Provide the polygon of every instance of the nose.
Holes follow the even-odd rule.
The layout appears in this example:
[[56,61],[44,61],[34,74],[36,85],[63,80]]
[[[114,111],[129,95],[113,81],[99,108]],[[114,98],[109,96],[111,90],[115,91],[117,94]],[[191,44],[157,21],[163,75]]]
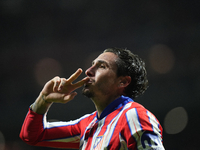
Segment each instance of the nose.
[[86,70],[85,73],[87,76],[91,77],[95,75],[94,69],[92,65],[91,67]]

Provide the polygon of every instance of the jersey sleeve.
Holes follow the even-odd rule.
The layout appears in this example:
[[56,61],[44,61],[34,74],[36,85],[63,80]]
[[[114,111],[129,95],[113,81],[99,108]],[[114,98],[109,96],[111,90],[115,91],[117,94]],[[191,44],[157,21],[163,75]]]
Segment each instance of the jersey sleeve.
[[126,122],[127,120],[126,126],[126,130],[124,135],[126,140],[127,146],[128,148],[133,149],[137,146],[137,150],[151,150],[149,149],[156,150],[164,150],[164,147],[162,141],[162,128],[160,124],[154,115],[150,112],[144,108],[140,107],[141,108],[133,108],[127,111],[126,114]]
[[85,118],[84,117],[76,120],[75,121],[63,122],[54,122],[50,123],[46,121],[46,113],[45,115],[41,115],[34,112],[30,109],[26,117],[22,126],[20,134],[20,138],[25,142],[30,145],[39,146],[51,147],[60,148],[74,148],[78,149],[79,147],[80,137],[81,131],[80,126],[81,120]]

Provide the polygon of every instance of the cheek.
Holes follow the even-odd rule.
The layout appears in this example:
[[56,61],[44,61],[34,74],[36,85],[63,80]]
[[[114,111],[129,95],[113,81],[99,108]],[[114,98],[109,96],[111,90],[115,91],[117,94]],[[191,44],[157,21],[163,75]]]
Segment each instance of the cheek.
[[105,85],[109,86],[115,84],[116,80],[116,78],[115,74],[109,72],[109,73],[102,74],[98,73],[96,75],[96,82],[101,85]]

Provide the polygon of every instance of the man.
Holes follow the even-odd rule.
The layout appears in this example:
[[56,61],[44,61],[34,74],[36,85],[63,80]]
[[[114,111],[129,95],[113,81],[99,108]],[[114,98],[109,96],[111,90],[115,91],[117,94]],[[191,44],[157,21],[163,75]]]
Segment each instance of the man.
[[[163,150],[164,148],[162,142],[162,128],[155,116],[138,103],[134,102],[131,98],[135,98],[140,95],[146,90],[148,81],[144,62],[136,55],[132,54],[129,50],[117,48],[108,48],[94,60],[91,67],[87,69],[85,73],[87,77],[75,83],[71,83],[83,72],[80,68],[72,75],[68,79],[56,77],[46,83],[39,96],[30,108],[21,130],[20,136],[22,140],[31,145],[61,148],[70,148],[92,150],[109,149],[116,150],[118,149],[123,150],[127,149],[140,150]],[[96,108],[96,112],[84,116],[74,121],[66,122],[56,122],[50,123],[46,122],[46,113],[52,104],[53,103],[66,103],[74,98],[77,94],[74,90],[82,86],[84,85],[83,94],[92,100]]]

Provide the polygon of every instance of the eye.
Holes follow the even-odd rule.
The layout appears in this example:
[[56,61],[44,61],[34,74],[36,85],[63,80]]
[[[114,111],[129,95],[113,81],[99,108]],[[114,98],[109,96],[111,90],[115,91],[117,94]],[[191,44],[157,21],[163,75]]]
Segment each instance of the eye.
[[105,69],[107,67],[103,64],[102,64],[98,67],[101,68]]

